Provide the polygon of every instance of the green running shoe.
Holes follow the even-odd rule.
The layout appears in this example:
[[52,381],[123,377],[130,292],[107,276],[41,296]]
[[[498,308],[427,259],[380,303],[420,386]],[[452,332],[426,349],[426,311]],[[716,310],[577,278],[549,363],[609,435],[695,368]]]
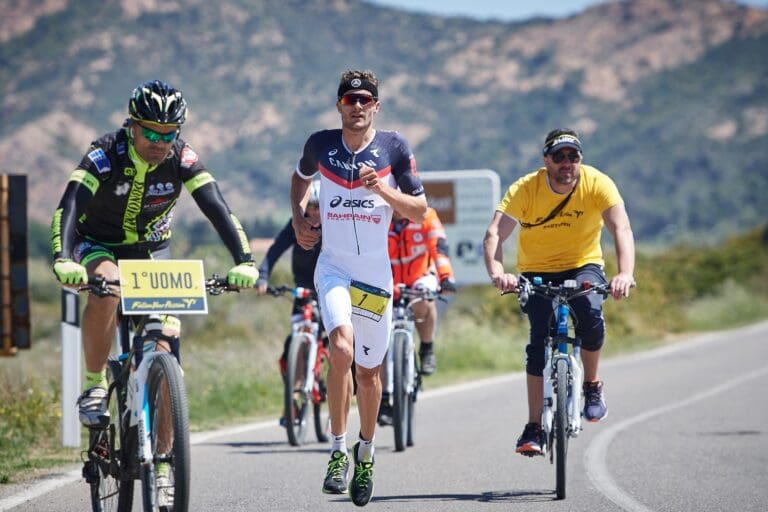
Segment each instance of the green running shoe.
[[354,471],[352,481],[349,487],[349,495],[355,505],[360,506],[366,506],[372,497],[374,487],[373,478],[373,472],[374,460],[368,461],[357,461],[357,451],[360,443],[358,442],[353,446]]
[[323,492],[327,494],[344,494],[347,490],[347,474],[349,466],[349,459],[343,452],[336,450],[331,453],[331,459],[328,464],[327,472],[323,486]]

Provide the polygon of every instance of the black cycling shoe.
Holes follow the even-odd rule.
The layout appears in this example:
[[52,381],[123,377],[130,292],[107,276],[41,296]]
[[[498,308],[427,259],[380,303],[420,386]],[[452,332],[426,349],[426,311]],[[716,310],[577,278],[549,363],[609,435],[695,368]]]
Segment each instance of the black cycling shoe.
[[435,352],[431,351],[422,351],[419,353],[421,365],[421,375],[429,376],[435,373],[437,368]]
[[517,441],[516,452],[529,457],[540,455],[544,455],[545,447],[545,436],[542,427],[537,423],[528,423],[525,426],[522,434]]
[[382,398],[382,402],[380,404],[378,415],[378,424],[381,426],[393,426],[393,413],[392,406],[387,399],[386,403]]

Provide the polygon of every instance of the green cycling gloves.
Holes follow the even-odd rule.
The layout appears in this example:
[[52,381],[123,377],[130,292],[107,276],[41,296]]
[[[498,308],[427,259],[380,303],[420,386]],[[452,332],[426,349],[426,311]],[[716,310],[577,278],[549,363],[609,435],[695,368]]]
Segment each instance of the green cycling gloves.
[[87,284],[88,278],[86,268],[70,259],[59,259],[54,262],[53,270],[58,280],[65,285]]
[[227,277],[227,281],[230,286],[236,286],[242,288],[249,288],[254,287],[259,276],[259,272],[254,262],[246,262],[238,265],[229,270]]

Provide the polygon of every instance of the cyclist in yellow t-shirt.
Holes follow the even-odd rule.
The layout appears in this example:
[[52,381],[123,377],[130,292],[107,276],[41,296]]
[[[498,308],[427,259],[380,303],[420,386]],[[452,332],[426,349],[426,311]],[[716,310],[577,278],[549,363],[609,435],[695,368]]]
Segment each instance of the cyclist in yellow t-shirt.
[[[614,240],[619,272],[610,281],[613,298],[617,300],[628,296],[634,281],[633,275],[635,255],[633,234],[623,201],[614,182],[596,168],[581,163],[583,158],[581,143],[575,130],[557,129],[547,135],[543,150],[543,167],[521,178],[511,185],[501,201],[487,230],[484,241],[485,263],[493,285],[503,291],[517,291],[517,274],[507,273],[503,265],[503,244],[518,224],[521,228],[518,243],[517,270],[526,277],[541,276],[545,282],[559,284],[568,279],[598,283],[607,283],[600,241],[602,228],[606,226]],[[548,320],[553,306],[548,299],[533,295],[523,309],[531,325],[526,364],[529,419],[517,444],[516,452],[528,455],[542,454],[543,434],[540,423],[543,399],[544,338],[548,335]],[[576,321],[576,334],[582,341],[582,358],[584,366],[585,419],[595,422],[606,417],[607,411],[598,374],[598,362],[605,335],[605,324],[602,314],[602,296],[591,294],[573,301],[572,306]]]

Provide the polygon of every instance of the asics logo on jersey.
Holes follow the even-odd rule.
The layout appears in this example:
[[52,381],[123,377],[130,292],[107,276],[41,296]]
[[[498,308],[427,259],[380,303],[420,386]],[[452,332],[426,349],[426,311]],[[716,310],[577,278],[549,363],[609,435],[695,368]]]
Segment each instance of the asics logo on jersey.
[[334,149],[328,152],[328,156],[332,156],[335,155],[338,151],[338,149]]
[[340,196],[334,196],[329,204],[332,208],[336,208],[340,205],[346,208],[374,208],[374,201],[371,199],[344,199]]

